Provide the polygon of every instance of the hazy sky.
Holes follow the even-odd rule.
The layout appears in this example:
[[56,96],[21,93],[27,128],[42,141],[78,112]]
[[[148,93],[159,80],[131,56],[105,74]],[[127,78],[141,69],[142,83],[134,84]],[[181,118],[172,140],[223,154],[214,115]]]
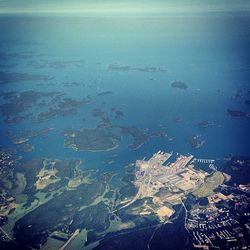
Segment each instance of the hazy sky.
[[15,12],[70,12],[93,13],[146,13],[183,13],[224,11],[226,12],[231,11],[250,11],[250,0],[133,0],[135,1],[129,0],[0,0],[0,12],[4,13]]

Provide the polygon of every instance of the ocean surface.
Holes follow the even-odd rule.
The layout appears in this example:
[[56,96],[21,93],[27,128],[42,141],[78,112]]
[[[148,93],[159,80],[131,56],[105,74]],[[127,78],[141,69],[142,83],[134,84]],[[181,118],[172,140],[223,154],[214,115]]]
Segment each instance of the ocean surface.
[[[82,169],[93,169],[122,171],[127,164],[151,155],[159,150],[177,152],[181,154],[191,153],[197,158],[222,159],[229,154],[250,156],[250,142],[249,137],[250,117],[232,117],[228,114],[227,109],[250,113],[250,105],[244,102],[250,99],[250,75],[250,40],[249,17],[227,15],[205,16],[137,17],[111,17],[31,16],[2,16],[0,18],[0,72],[46,75],[51,78],[45,81],[29,80],[2,82],[0,86],[2,92],[35,90],[33,91],[57,91],[75,99],[90,98],[89,103],[79,107],[76,114],[57,117],[41,122],[35,122],[29,119],[13,124],[7,124],[2,117],[0,122],[1,130],[1,147],[15,148],[6,133],[6,129],[19,134],[29,129],[56,128],[46,137],[34,137],[29,142],[36,147],[33,152],[22,153],[24,160],[40,157],[63,159],[80,158],[83,162]],[[92,128],[97,126],[99,120],[93,117],[92,112],[96,107],[108,112],[113,108],[124,112],[123,118],[112,123],[117,126],[133,126],[153,132],[166,131],[168,137],[151,138],[137,150],[131,150],[127,147],[132,141],[131,137],[124,138],[116,150],[105,152],[77,152],[69,148],[64,148],[63,130],[70,127],[75,129]],[[187,141],[194,133],[200,135],[205,142],[201,148],[193,148]],[[171,87],[173,81],[181,81],[188,85],[186,90]],[[164,70],[157,72],[146,71],[144,67],[156,67]],[[208,121],[210,125],[206,129],[197,125],[203,121]],[[54,62],[61,62],[64,66],[53,67]],[[121,66],[119,70],[112,70],[113,64]],[[122,66],[129,66],[131,70],[123,70]],[[65,82],[77,83],[66,87]],[[113,94],[97,95],[107,91]],[[72,61],[81,61],[80,66]],[[37,111],[35,106],[32,111],[34,115]],[[114,160],[111,164],[107,163],[110,159]],[[1,103],[6,102],[1,98]]]

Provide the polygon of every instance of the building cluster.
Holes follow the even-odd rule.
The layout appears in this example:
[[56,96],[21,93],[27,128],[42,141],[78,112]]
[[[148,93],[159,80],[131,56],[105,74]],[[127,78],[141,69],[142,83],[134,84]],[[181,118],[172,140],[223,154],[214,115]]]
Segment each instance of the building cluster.
[[[186,210],[185,227],[189,231],[194,248],[201,249],[250,249],[250,214],[250,200],[249,196],[250,190],[250,185],[242,185],[231,187],[221,184],[221,188],[207,197],[207,202],[202,205],[192,206],[191,211],[187,211],[184,201],[188,194],[192,193],[203,185],[209,173],[202,169],[195,167],[196,163],[206,164],[208,166],[203,169],[208,169],[210,173],[216,171],[213,159],[196,159],[191,155],[179,155],[175,161],[171,162],[167,161],[172,157],[172,153],[166,153],[159,151],[148,160],[141,160],[136,162],[137,171],[136,172],[135,185],[139,191],[132,201],[125,205],[129,205],[137,199],[151,197],[154,204],[154,213],[158,216],[161,221],[167,221],[175,212],[172,205],[182,204]],[[211,184],[206,184],[209,189]]]
[[14,208],[15,208],[15,202],[14,204],[15,199],[13,197],[6,194],[1,194],[0,197],[0,216],[4,216],[8,215],[10,211]]
[[9,150],[0,149],[0,175],[1,179],[6,178],[13,178],[13,172],[16,159],[17,160],[15,156],[8,151]]
[[[186,222],[186,226],[191,236],[194,247],[198,249],[249,249],[249,244],[248,240],[250,235],[250,213],[246,213],[249,209],[249,199],[242,200],[242,195],[233,194],[227,195],[221,193],[217,193],[208,197],[209,203],[207,207],[194,209],[190,211]],[[231,202],[234,206],[217,205],[222,202],[226,203]],[[241,200],[240,207],[238,206]]]
[[15,161],[19,159],[14,153],[10,151],[5,149],[0,149],[0,177],[2,182],[2,186],[0,188],[0,225],[4,224],[6,219],[5,217],[15,208],[15,199],[8,193],[8,189],[13,185],[11,184],[15,182],[14,169],[15,165]]
[[135,186],[138,188],[138,192],[134,200],[148,197],[152,197],[153,202],[157,208],[155,212],[160,218],[161,220],[165,217],[167,218],[171,217],[174,213],[172,206],[181,203],[183,198],[189,193],[196,189],[203,183],[205,178],[209,174],[204,171],[195,169],[193,163],[193,155],[178,155],[177,159],[173,162],[167,162],[172,157],[172,153],[166,153],[159,151],[148,160],[137,160],[136,165],[137,169],[136,173]]
[[137,161],[136,164],[137,168],[135,185],[139,188],[140,198],[147,197],[153,197],[158,196],[162,199],[164,198],[166,202],[173,204],[180,203],[181,199],[188,193],[194,190],[198,187],[203,183],[205,178],[208,174],[201,170],[196,170],[192,164],[193,155],[185,156],[181,155],[177,158],[175,162],[165,164],[168,159],[172,156],[172,154],[159,151],[159,152],[155,154],[147,161]]

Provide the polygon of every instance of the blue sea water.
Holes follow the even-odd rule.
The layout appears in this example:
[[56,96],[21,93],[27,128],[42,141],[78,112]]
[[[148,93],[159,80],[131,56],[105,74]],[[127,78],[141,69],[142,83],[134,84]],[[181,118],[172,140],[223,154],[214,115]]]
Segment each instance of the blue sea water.
[[[125,165],[138,159],[150,156],[158,150],[179,152],[183,154],[190,153],[198,157],[221,159],[227,155],[250,155],[250,142],[249,138],[250,118],[232,118],[227,113],[227,109],[238,110],[250,113],[250,106],[244,102],[250,99],[249,73],[250,67],[249,47],[250,41],[249,17],[229,15],[205,16],[137,17],[122,18],[104,17],[40,16],[0,16],[0,53],[23,53],[32,52],[37,56],[26,58],[0,56],[1,71],[48,75],[53,79],[48,82],[24,81],[15,83],[1,84],[1,92],[31,90],[64,92],[68,96],[79,99],[90,96],[90,103],[82,106],[76,115],[61,117],[40,123],[35,123],[29,120],[13,125],[6,124],[1,119],[1,146],[14,147],[5,135],[5,129],[11,129],[12,131],[52,127],[56,128],[45,138],[32,138],[31,143],[37,149],[33,152],[24,154],[24,159],[43,157],[64,159],[79,158],[83,160],[83,168],[95,168],[103,170],[123,170]],[[124,139],[116,150],[108,152],[77,152],[63,147],[62,130],[69,127],[77,129],[95,127],[98,121],[90,114],[95,107],[109,111],[114,107],[123,111],[124,118],[116,122],[116,125],[131,126],[147,129],[151,132],[166,130],[168,137],[150,139],[147,143],[133,152],[126,147],[132,142],[131,138]],[[84,67],[68,66],[64,68],[34,67],[31,62],[50,61],[71,61],[74,60],[84,60]],[[109,70],[109,65],[114,63],[136,67],[159,67],[167,69],[167,72],[117,71]],[[194,150],[186,140],[193,134],[201,134],[206,142],[203,147]],[[185,90],[177,89],[170,86],[176,80],[185,82],[189,87]],[[205,120],[209,121],[214,125],[207,128],[200,128],[197,123]],[[62,84],[67,81],[74,81],[80,85],[66,87]],[[112,91],[113,95],[96,96],[103,91]],[[231,98],[240,90],[242,94],[240,98]],[[106,164],[111,157],[115,159],[114,164]],[[177,117],[183,121],[178,123],[173,121]]]

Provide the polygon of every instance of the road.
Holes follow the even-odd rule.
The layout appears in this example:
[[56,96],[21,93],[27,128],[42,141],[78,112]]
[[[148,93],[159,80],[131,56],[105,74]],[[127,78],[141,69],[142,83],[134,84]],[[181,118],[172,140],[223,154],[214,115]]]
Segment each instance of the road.
[[12,241],[12,239],[8,234],[5,230],[4,232],[4,228],[3,230],[1,226],[0,228],[1,231],[7,238],[8,239],[11,241]]
[[149,240],[147,244],[147,249],[150,250],[150,245],[154,237],[156,232],[162,225],[163,224],[158,224],[160,225],[157,225],[154,231]]
[[187,227],[187,220],[188,212],[185,205],[183,201],[181,199],[181,202],[185,211],[185,225],[184,223],[185,227],[185,228],[189,234],[189,231]]
[[64,243],[65,244],[58,249],[59,250],[64,250],[70,243],[80,232],[80,231],[81,230],[77,229],[68,240],[68,241]]
[[[147,172],[146,170],[143,177],[142,176],[143,181],[140,186],[138,191],[136,195],[131,201],[119,208],[113,211],[114,212],[118,211],[124,208],[129,206],[134,203],[137,199],[141,198],[141,195],[146,193],[145,192],[144,187],[149,185],[151,180],[151,176],[149,174],[149,177],[147,178],[145,178],[146,174],[147,176],[149,171],[147,168]],[[149,178],[149,180],[146,186],[146,183],[148,178]]]
[[136,195],[131,201],[119,208],[113,211],[114,212],[118,211],[124,208],[129,206],[135,202],[136,200],[140,198],[142,191],[142,185],[141,185]]

